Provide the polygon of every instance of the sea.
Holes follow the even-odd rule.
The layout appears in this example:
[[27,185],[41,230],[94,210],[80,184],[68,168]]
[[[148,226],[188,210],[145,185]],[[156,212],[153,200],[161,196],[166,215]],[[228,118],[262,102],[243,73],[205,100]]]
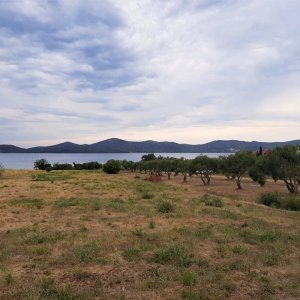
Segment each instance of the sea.
[[[123,160],[140,161],[142,156],[148,153],[0,153],[0,163],[7,169],[33,169],[34,163],[37,160],[42,159],[46,159],[50,164],[57,163],[81,163],[93,161],[97,161],[100,163],[104,163],[110,159]],[[192,159],[199,155],[206,155],[209,157],[213,157],[226,156],[230,153],[153,153],[157,156],[180,158],[183,157],[183,158]]]

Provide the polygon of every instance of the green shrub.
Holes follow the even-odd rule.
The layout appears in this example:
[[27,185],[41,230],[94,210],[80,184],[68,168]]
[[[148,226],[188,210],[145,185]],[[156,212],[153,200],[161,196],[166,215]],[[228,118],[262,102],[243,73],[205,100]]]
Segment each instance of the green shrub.
[[175,209],[175,208],[174,204],[168,201],[161,201],[159,204],[158,208],[158,212],[163,213],[170,213],[174,211]]
[[45,170],[51,168],[51,164],[45,159],[38,159],[40,160],[36,160],[34,163],[34,169]]
[[281,196],[277,193],[265,193],[260,196],[260,197],[258,201],[262,204],[272,207],[276,208],[280,208],[288,210],[296,211],[300,211],[300,199],[299,195],[295,194],[296,195]]
[[79,164],[74,162],[73,165],[74,169],[79,170],[93,170],[100,169],[102,168],[102,164],[98,163],[100,162],[94,161],[90,161],[92,162],[80,163]]
[[55,170],[72,170],[73,168],[72,164],[66,163],[54,163],[52,169]]
[[281,198],[281,207],[284,209],[295,211],[300,211],[300,197],[297,195],[290,195],[286,197],[285,196],[282,200]]
[[154,194],[148,192],[144,192],[142,195],[142,198],[145,199],[150,199],[154,198]]
[[108,174],[115,174],[119,173],[122,167],[121,162],[117,160],[111,159],[112,160],[108,160],[103,166],[103,171],[107,173]]
[[154,229],[156,226],[156,225],[154,221],[150,221],[149,223],[149,227],[150,229]]
[[280,198],[278,193],[272,192],[266,192],[268,193],[263,193],[259,198],[259,203],[263,204],[267,206],[276,207],[280,207]]

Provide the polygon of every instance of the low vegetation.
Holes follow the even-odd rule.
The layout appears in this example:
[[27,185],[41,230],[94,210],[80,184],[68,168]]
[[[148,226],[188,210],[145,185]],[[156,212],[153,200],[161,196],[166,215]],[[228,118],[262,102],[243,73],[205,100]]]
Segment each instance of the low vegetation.
[[[223,175],[214,174],[209,184],[204,184],[199,175],[189,177],[183,182],[185,171],[174,176],[178,170],[173,171],[170,180],[167,173],[161,171],[161,182],[148,181],[151,172],[145,170],[137,172],[123,171],[117,174],[108,175],[100,171],[73,170],[51,170],[15,171],[7,170],[0,183],[0,299],[7,299],[218,299],[298,299],[300,295],[299,281],[300,241],[300,213],[296,208],[299,203],[298,193],[289,193],[284,182],[267,179],[267,183],[262,187],[243,174],[243,189],[234,189],[232,181]],[[150,167],[151,160],[146,161]]]

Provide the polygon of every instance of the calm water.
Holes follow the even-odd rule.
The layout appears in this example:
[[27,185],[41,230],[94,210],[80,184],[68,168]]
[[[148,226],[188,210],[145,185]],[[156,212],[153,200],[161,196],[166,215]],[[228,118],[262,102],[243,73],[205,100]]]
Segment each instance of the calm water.
[[[44,158],[48,160],[50,164],[57,163],[80,163],[92,161],[97,161],[101,163],[105,163],[108,159],[126,160],[139,161],[143,155],[148,153],[58,153],[30,153],[26,154],[20,153],[0,153],[0,161],[6,169],[33,169],[33,165],[36,160]],[[210,157],[217,157],[221,155],[228,155],[228,153],[155,153],[156,156],[161,155],[164,157],[170,156],[169,157],[181,158],[182,157],[191,159],[201,154],[206,155]]]

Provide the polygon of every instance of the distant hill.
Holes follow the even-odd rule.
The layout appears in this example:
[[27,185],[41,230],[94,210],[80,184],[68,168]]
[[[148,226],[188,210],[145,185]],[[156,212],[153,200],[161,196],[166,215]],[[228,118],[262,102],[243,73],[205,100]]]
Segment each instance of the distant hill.
[[12,145],[0,145],[0,153],[131,153],[129,152],[138,153],[218,153],[228,153],[243,150],[249,150],[253,151],[258,150],[260,146],[264,149],[272,149],[279,146],[283,146],[289,144],[300,144],[300,139],[286,142],[266,142],[250,141],[252,142],[233,140],[218,140],[203,144],[194,145],[186,144],[180,144],[173,142],[158,142],[149,140],[140,142],[128,141],[116,138],[112,138],[89,145],[87,144],[81,145],[69,142],[60,143],[55,145],[35,147],[25,149]]

